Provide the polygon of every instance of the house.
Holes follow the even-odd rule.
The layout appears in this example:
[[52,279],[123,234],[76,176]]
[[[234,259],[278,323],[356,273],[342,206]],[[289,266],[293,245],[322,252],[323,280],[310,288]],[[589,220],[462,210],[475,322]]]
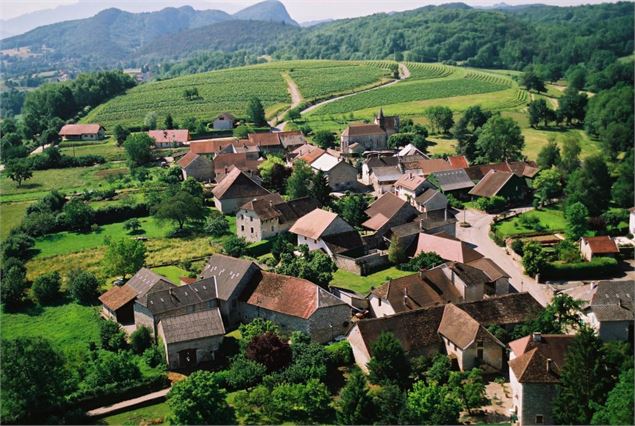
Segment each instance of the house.
[[520,161],[516,162],[506,162],[469,166],[464,167],[464,169],[472,181],[479,181],[488,173],[493,170],[514,173],[516,176],[527,179],[532,179],[538,173],[539,169],[535,161]]
[[597,332],[599,337],[605,341],[620,340],[632,342],[633,338],[634,308],[633,301],[635,294],[633,281],[622,280],[624,281],[603,281],[593,282],[563,291],[575,299],[582,302],[582,319]]
[[267,153],[278,153],[289,152],[307,143],[306,139],[301,131],[289,131],[287,132],[263,133],[252,133],[248,135],[249,142],[259,147],[262,152]]
[[440,305],[452,302],[461,302],[462,297],[440,268],[434,268],[399,278],[390,280],[370,292],[368,297],[371,311],[374,317],[378,318],[399,313]]
[[519,201],[525,199],[528,193],[529,189],[525,180],[511,172],[491,170],[467,193],[470,195],[480,197],[487,197],[500,196],[511,201]]
[[243,205],[248,201],[260,196],[267,195],[271,193],[261,186],[240,170],[234,167],[229,172],[212,191],[214,198],[215,207],[224,214],[235,214],[239,209]]
[[364,161],[362,165],[362,176],[361,181],[366,185],[371,185],[371,175],[374,168],[379,167],[394,167],[399,166],[399,158],[394,156],[371,156]]
[[258,147],[247,140],[239,140],[238,138],[230,137],[225,138],[204,139],[190,141],[189,146],[190,152],[192,152],[201,155],[214,155],[221,152],[232,153],[237,152],[237,147]]
[[[311,144],[305,144],[300,146],[299,146],[292,150],[288,152],[286,157],[288,165],[292,165],[295,160],[305,155],[317,150],[324,152],[321,148]],[[305,161],[307,160],[302,160]]]
[[381,109],[379,113],[376,117],[373,124],[363,124],[349,125],[342,133],[340,138],[342,154],[350,154],[350,145],[357,144],[363,147],[363,151],[374,151],[387,149],[387,139],[393,134],[399,131],[399,127],[400,121],[398,116],[384,116]]
[[58,133],[62,140],[75,141],[97,141],[105,138],[105,128],[99,124],[90,123],[92,124],[65,124]]
[[397,196],[403,200],[407,201],[410,205],[415,205],[415,201],[416,197],[422,194],[425,190],[433,187],[434,186],[423,177],[412,173],[408,173],[401,176],[394,184],[394,190]]
[[285,131],[283,132],[277,132],[278,137],[283,147],[286,152],[290,152],[298,148],[308,144],[306,139],[304,135],[301,131]]
[[258,166],[265,160],[258,158],[254,158],[248,152],[234,153],[224,153],[220,152],[215,156],[213,162],[215,178],[216,182],[221,182],[230,172],[232,169],[236,168],[248,176],[253,177],[258,176],[259,172]]
[[316,173],[321,170],[326,177],[330,188],[334,191],[342,191],[353,188],[357,182],[357,169],[344,160],[327,153],[325,153],[309,164]]
[[191,177],[201,182],[210,182],[215,179],[215,175],[213,162],[207,156],[195,154],[191,151],[187,153],[177,161],[177,165],[181,168],[184,180]]
[[580,250],[582,257],[588,261],[590,261],[595,257],[601,256],[602,257],[613,257],[620,252],[614,240],[609,236],[598,236],[594,237],[582,237],[580,241]]
[[233,129],[236,119],[231,113],[225,112],[215,117],[213,121],[213,126],[214,130],[229,130]]
[[115,286],[100,296],[99,300],[102,304],[102,311],[101,313],[104,318],[112,320],[125,325],[134,324],[134,304],[137,294],[132,287],[124,285],[120,287]]
[[442,232],[435,234],[419,233],[417,242],[417,246],[414,257],[423,252],[433,252],[437,254],[446,261],[467,263],[484,257],[466,243],[448,234]]
[[[321,156],[326,154],[326,151],[318,147],[314,147],[311,149],[307,149],[305,148],[302,154],[295,157],[295,160],[299,160],[303,161],[309,165],[321,157]],[[312,145],[307,145],[310,146]]]
[[453,170],[454,168],[449,161],[441,158],[429,159],[421,159],[417,157],[413,158],[403,158],[400,163],[401,168],[404,173],[413,173],[425,177],[429,176],[433,173],[442,171]]
[[517,425],[549,425],[554,424],[553,411],[552,409],[567,351],[576,336],[569,335],[543,335],[535,332],[533,335],[527,336],[509,343],[510,352],[509,369],[510,382],[512,390],[512,403]]
[[255,279],[258,283],[252,288],[245,292],[241,297],[244,302],[241,310],[243,322],[248,322],[256,318],[265,318],[276,323],[285,331],[302,331],[308,334],[314,341],[325,343],[333,340],[339,336],[345,335],[350,327],[350,323],[352,311],[348,305],[327,291],[307,280],[263,271],[257,271]]
[[316,209],[298,219],[288,231],[298,236],[298,245],[306,244],[310,250],[322,249],[332,258],[335,254],[363,247],[363,243],[357,231],[350,225],[335,213],[316,208]]
[[438,267],[441,269],[441,270],[451,282],[457,290],[460,295],[462,301],[471,302],[482,300],[485,293],[485,286],[488,281],[487,277],[482,271],[467,264],[459,262],[449,262]]
[[[430,357],[440,353],[452,355],[458,359],[458,354],[461,350],[461,369],[470,368],[470,364],[479,354],[479,339],[483,336],[483,357],[480,359],[493,368],[502,366],[503,348],[489,337],[480,327],[475,331],[474,323],[462,314],[458,314],[454,308],[446,309],[447,304],[411,310],[374,319],[366,319],[358,321],[347,335],[356,363],[362,370],[367,371],[367,364],[372,355],[372,345],[382,332],[391,332],[400,343],[405,352],[410,356],[424,355]],[[527,292],[489,298],[474,302],[454,303],[454,307],[463,311],[484,328],[494,325],[506,327],[526,321],[535,317],[538,309],[543,309]],[[453,329],[452,324],[457,321],[469,321],[470,327]],[[443,329],[440,328],[444,315],[446,319]],[[451,347],[450,342],[458,348]],[[460,336],[464,331],[466,336]]]
[[400,116],[385,116],[381,107],[379,113],[374,119],[374,124],[378,125],[386,131],[387,137],[389,137],[393,134],[399,132],[400,126]]
[[438,327],[438,332],[442,339],[448,356],[455,359],[462,372],[477,366],[484,367],[490,367],[497,371],[501,370],[503,366],[503,356],[505,349],[505,345],[483,326],[466,312],[452,303],[445,304],[441,321]]
[[475,185],[463,168],[445,171],[435,172],[429,176],[428,180],[445,194],[452,194],[460,198],[470,190]]
[[447,217],[448,198],[443,193],[436,189],[428,188],[414,199],[414,205],[420,213],[425,213],[430,217]]
[[174,129],[172,130],[152,130],[148,131],[148,135],[155,140],[155,148],[168,148],[181,146],[185,145],[190,141],[189,129]]
[[469,163],[467,159],[464,155],[456,155],[454,156],[450,156],[446,159],[450,162],[450,164],[455,170],[462,169],[469,167]]
[[484,273],[487,278],[487,282],[485,284],[485,294],[490,295],[501,295],[508,294],[513,288],[510,283],[510,276],[492,260],[485,257],[481,257],[467,263],[468,265],[477,269]]
[[369,177],[369,181],[373,188],[376,195],[379,196],[386,193],[392,192],[394,185],[403,174],[399,166],[388,166],[386,167],[374,167],[371,172]]
[[398,226],[409,222],[418,215],[417,210],[406,201],[398,197],[392,193],[385,193],[368,207],[365,212],[369,219],[362,223],[363,227],[372,231],[375,231],[375,235],[380,238],[384,236],[392,227]]
[[412,144],[407,144],[407,145],[399,150],[395,155],[397,157],[412,157],[417,156],[421,159],[429,159],[429,156],[417,148]]
[[312,211],[318,207],[317,202],[313,199],[306,197],[285,202],[279,194],[275,193],[255,198],[241,206],[236,215],[236,232],[238,236],[243,238],[249,242],[255,242],[270,238],[282,232],[289,230],[296,220]]

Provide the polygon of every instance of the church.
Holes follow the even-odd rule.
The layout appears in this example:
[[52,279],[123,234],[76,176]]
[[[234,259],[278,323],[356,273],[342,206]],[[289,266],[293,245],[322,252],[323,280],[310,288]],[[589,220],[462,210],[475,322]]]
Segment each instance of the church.
[[373,124],[358,124],[350,125],[342,132],[340,140],[342,153],[347,154],[360,154],[366,151],[371,151],[386,150],[388,146],[387,142],[389,137],[393,134],[399,132],[399,127],[400,121],[399,116],[384,116],[382,108],[379,113],[375,118]]

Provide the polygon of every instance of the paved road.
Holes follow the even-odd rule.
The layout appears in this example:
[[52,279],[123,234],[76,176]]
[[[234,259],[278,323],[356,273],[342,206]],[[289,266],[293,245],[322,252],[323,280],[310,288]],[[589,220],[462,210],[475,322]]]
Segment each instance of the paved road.
[[[478,252],[491,259],[503,269],[510,277],[511,284],[519,291],[525,291],[530,293],[541,305],[546,306],[551,299],[552,295],[547,285],[538,283],[533,279],[524,274],[522,270],[522,266],[516,262],[506,253],[505,249],[496,245],[489,237],[490,226],[494,216],[485,213],[472,210],[467,210],[465,216],[467,222],[472,226],[468,228],[463,228],[457,225],[457,238],[475,245]],[[463,221],[464,214],[462,210],[457,216],[458,221]]]
[[135,407],[144,403],[156,400],[162,400],[172,388],[167,388],[162,390],[144,395],[140,397],[120,402],[110,406],[102,407],[88,411],[87,415],[93,417],[98,416],[103,416],[126,409]]

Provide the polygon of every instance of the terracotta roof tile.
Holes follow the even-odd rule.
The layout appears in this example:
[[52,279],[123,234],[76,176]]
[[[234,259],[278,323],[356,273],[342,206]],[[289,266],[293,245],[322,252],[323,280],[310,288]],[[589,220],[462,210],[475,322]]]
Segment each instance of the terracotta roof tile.
[[565,362],[566,353],[569,346],[576,337],[572,335],[543,335],[537,334],[536,337],[532,335],[510,342],[509,346],[516,357],[509,361],[509,365],[517,379],[522,383],[558,383],[561,369]]
[[136,298],[137,294],[131,287],[125,286],[120,287],[114,287],[109,290],[103,294],[99,298],[100,302],[110,309],[114,311],[118,310],[126,304],[132,301]]
[[406,189],[411,191],[415,191],[421,187],[425,183],[426,179],[422,176],[417,175],[412,173],[408,173],[401,176],[394,184],[395,188],[402,187]]
[[59,136],[78,136],[84,134],[94,134],[98,133],[101,128],[104,128],[99,124],[65,124],[59,132]]
[[336,213],[317,208],[297,220],[294,225],[290,228],[289,232],[316,240],[320,238],[324,232],[338,217]]
[[448,160],[453,168],[458,169],[463,169],[469,167],[469,164],[466,157],[462,155],[458,155],[460,156],[450,156],[449,155]]
[[308,152],[297,157],[296,156],[296,160],[301,160],[305,162],[309,165],[315,161],[320,157],[326,153],[326,151],[318,147],[315,147],[315,149],[313,149]]
[[158,143],[171,143],[176,142],[181,144],[185,144],[189,139],[189,129],[174,129],[172,130],[152,130],[148,131],[148,135],[152,138]]
[[443,233],[433,235],[429,234],[420,233],[418,239],[417,247],[415,256],[423,252],[436,252],[443,260],[466,263],[484,257],[470,247],[464,242]]
[[213,195],[218,199],[244,198],[247,197],[256,197],[269,194],[269,191],[259,185],[249,177],[237,168],[233,168],[217,186],[212,191]]
[[582,237],[583,241],[587,243],[590,249],[593,254],[615,254],[620,252],[615,242],[611,237],[607,236],[597,236],[595,237]]
[[494,170],[490,170],[469,192],[469,194],[484,197],[491,197],[496,195],[514,175],[513,173]]
[[190,151],[189,151],[182,157],[177,161],[177,163],[181,168],[185,168],[190,165],[193,161],[200,157],[199,156],[199,155]]
[[281,144],[279,137],[277,133],[250,133],[248,136],[250,142],[258,145],[259,146],[280,146]]

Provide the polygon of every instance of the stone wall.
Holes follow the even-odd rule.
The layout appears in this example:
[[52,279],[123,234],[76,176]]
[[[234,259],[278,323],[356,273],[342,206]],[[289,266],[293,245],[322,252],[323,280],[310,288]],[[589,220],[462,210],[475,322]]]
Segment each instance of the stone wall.
[[359,258],[353,258],[338,254],[333,255],[333,260],[338,268],[354,273],[361,276],[366,276],[380,269],[389,264],[388,256],[379,251],[375,251]]
[[203,155],[199,155],[199,157],[194,160],[186,167],[182,169],[184,178],[192,177],[198,181],[204,182],[208,182],[212,181],[215,177],[215,175],[212,161]]
[[[528,383],[522,383],[522,410],[518,414],[520,425],[554,424],[552,409],[553,402],[556,394],[556,386],[552,384]],[[543,423],[536,423],[537,416],[543,416]]]
[[329,342],[340,336],[345,336],[350,328],[352,312],[350,307],[344,303],[337,305],[319,308],[309,319],[309,328],[312,339],[318,342],[323,343]]
[[342,161],[332,169],[326,173],[329,185],[333,191],[339,191],[348,189],[354,186],[357,181],[357,170],[349,164],[343,161]]
[[160,322],[158,328],[158,333],[164,345],[166,360],[170,369],[177,369],[185,367],[185,366],[180,365],[179,352],[186,350],[196,350],[196,358],[197,364],[206,361],[213,361],[215,357],[215,353],[220,347],[224,336],[215,336],[198,339],[182,342],[178,342],[169,344],[165,343],[165,337],[163,333],[162,325]]

